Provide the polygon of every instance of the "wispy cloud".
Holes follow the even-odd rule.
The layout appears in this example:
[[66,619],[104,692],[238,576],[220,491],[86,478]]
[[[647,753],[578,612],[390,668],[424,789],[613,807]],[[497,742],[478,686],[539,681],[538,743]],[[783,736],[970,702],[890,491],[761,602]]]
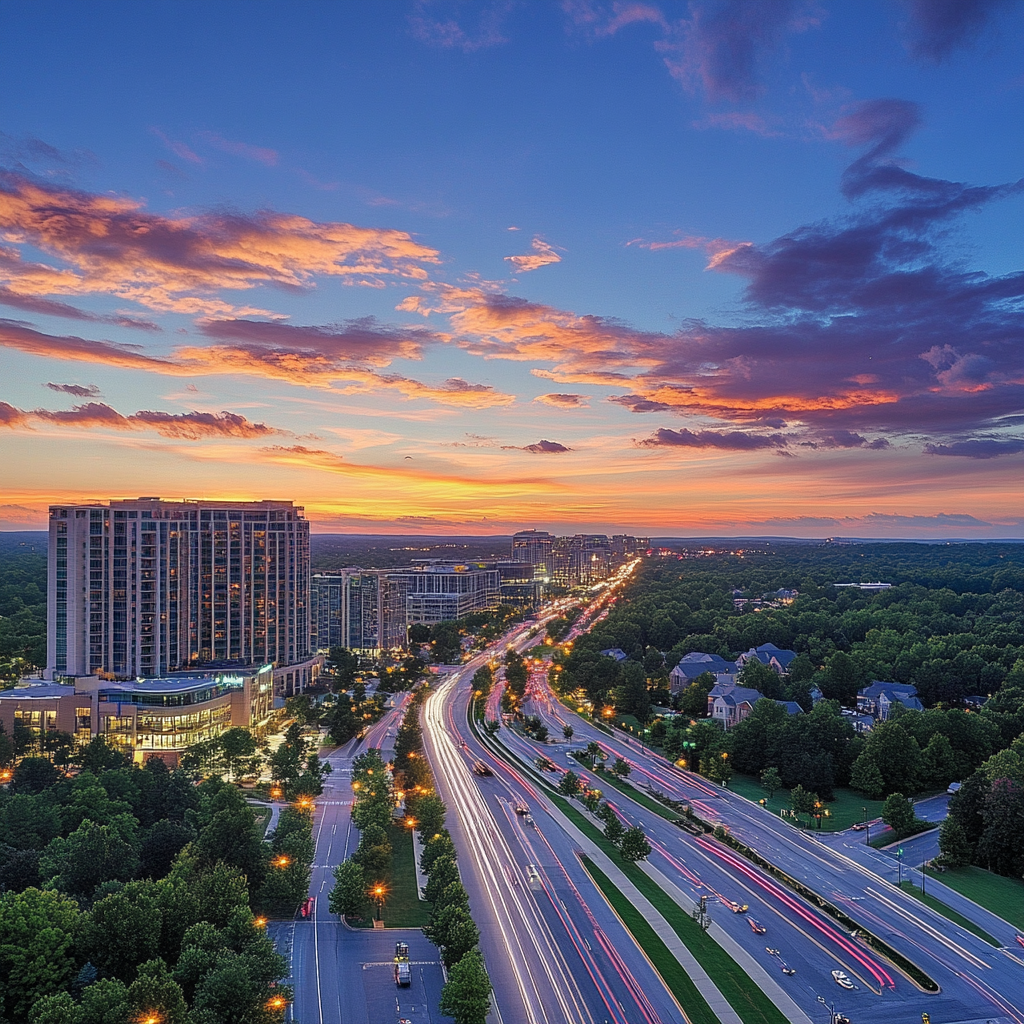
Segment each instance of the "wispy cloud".
[[461,3],[456,0],[416,0],[413,13],[409,17],[410,30],[414,38],[429,45],[445,49],[457,49],[470,53],[500,45],[509,42],[502,25],[516,4],[507,0],[493,0],[489,3]]
[[510,261],[519,272],[530,272],[550,264],[561,262],[561,258],[552,246],[538,237],[534,237],[532,244],[533,254],[507,256],[505,260]]
[[195,165],[201,165],[204,161],[185,142],[172,139],[158,127],[150,127],[151,133],[157,137],[169,151],[180,159]]
[[[103,323],[138,330],[157,333],[163,329],[154,322],[142,318],[125,314],[99,314],[84,310],[66,303],[31,294],[20,294],[8,288],[0,286],[0,304],[36,314],[88,322]],[[0,274],[3,273],[3,258],[0,254]]]
[[666,447],[697,448],[702,449],[709,448],[732,451],[751,451],[763,449],[778,449],[787,447],[788,439],[781,434],[764,435],[741,431],[722,432],[710,430],[691,431],[685,428],[678,430],[660,428],[650,437],[637,442],[638,446],[647,448]]
[[279,158],[278,152],[274,149],[258,146],[243,142],[228,140],[214,132],[202,131],[198,134],[211,146],[224,152],[258,162],[266,166],[276,166]]
[[56,411],[41,409],[22,411],[6,403],[0,403],[0,425],[11,427],[27,427],[33,421],[65,427],[88,429],[101,428],[120,430],[152,430],[165,437],[197,441],[207,438],[257,438],[284,433],[281,430],[248,420],[245,416],[231,412],[214,413],[194,411],[179,414],[145,410],[126,416],[104,403],[89,402],[69,409]]
[[523,446],[504,445],[500,447],[504,450],[515,450],[528,452],[538,454],[560,454],[574,450],[559,443],[543,439],[538,442]]
[[50,389],[56,392],[69,394],[81,398],[90,398],[97,397],[100,393],[100,389],[94,385],[62,384],[47,382],[45,386]]

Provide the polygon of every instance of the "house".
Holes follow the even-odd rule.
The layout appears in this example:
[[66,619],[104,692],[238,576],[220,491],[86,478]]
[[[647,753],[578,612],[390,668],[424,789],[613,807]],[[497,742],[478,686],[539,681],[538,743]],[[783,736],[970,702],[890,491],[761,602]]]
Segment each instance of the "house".
[[799,591],[795,589],[788,589],[784,588],[762,595],[765,600],[771,601],[780,605],[791,605],[795,599],[799,596]]
[[797,657],[796,652],[789,650],[784,650],[771,643],[767,643],[751,649],[738,656],[736,660],[737,667],[741,667],[749,661],[756,660],[773,669],[781,676],[787,675],[790,663]]
[[915,685],[892,682],[875,681],[868,686],[858,691],[857,708],[861,713],[869,715],[877,721],[886,721],[893,706],[897,704],[911,710],[923,710],[923,705],[916,695],[917,691]]
[[871,731],[875,723],[874,719],[871,715],[859,713],[845,708],[840,711],[843,720],[849,722],[857,734],[862,735]]
[[812,703],[816,705],[820,700],[824,699],[824,695],[820,688],[815,685],[810,688],[809,693]]
[[755,689],[740,686],[731,682],[718,684],[710,691],[708,698],[708,715],[721,722],[726,730],[744,720],[751,712],[755,703],[764,696]]
[[617,663],[625,660],[629,657],[624,651],[619,648],[613,648],[600,651],[601,655],[613,658]]
[[711,672],[719,682],[730,681],[735,682],[737,667],[735,663],[727,661],[719,656],[698,652],[692,652],[685,655],[669,674],[670,689],[673,694],[687,687],[700,675],[706,672]]
[[797,702],[793,701],[775,700],[774,703],[781,705],[786,711],[788,715],[793,716],[798,715],[803,713],[803,709]]

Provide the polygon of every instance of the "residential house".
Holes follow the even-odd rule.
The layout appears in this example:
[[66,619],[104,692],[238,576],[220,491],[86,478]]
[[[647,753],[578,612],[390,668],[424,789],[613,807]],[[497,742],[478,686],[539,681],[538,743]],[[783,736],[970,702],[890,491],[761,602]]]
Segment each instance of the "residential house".
[[803,713],[803,709],[797,702],[793,701],[775,700],[774,703],[781,705],[786,711],[788,715],[793,716],[798,715]]
[[621,648],[614,648],[600,651],[600,654],[614,659],[615,661],[620,662],[625,660],[629,657]]
[[772,643],[767,643],[751,649],[738,656],[736,660],[737,667],[740,668],[749,661],[756,660],[773,669],[782,677],[788,674],[790,664],[797,656],[795,651],[780,649]]
[[708,698],[708,714],[714,719],[721,722],[726,731],[748,717],[757,701],[763,698],[762,694],[755,689],[740,686],[734,683],[718,683],[710,692]]
[[691,652],[686,654],[669,674],[670,689],[673,694],[688,687],[698,676],[706,672],[712,672],[718,682],[735,682],[737,671],[736,663],[727,661],[719,656],[700,652]]
[[877,721],[886,721],[893,706],[900,705],[911,710],[923,710],[923,705],[916,695],[918,691],[914,685],[874,680],[869,686],[858,691],[857,707],[860,712],[869,715]]

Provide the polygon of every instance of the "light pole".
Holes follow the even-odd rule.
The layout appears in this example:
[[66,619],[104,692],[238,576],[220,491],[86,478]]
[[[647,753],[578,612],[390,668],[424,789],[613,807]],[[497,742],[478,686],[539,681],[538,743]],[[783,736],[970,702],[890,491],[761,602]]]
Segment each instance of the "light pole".
[[897,851],[896,856],[898,864],[898,886],[902,886],[902,865],[903,849],[901,845]]
[[862,812],[864,816],[865,826],[865,834],[866,832],[865,844],[869,845],[870,824],[867,818],[867,811],[866,807],[862,807]]
[[376,884],[372,891],[373,897],[377,905],[377,920],[382,921],[382,912],[386,894],[386,889],[382,884]]

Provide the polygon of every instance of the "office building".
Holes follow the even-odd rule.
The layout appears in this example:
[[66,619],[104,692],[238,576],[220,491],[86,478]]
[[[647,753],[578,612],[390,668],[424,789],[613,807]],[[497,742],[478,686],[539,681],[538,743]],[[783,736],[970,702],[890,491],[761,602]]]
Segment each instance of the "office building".
[[386,574],[400,594],[404,592],[407,623],[434,624],[443,621],[459,619],[473,612],[494,609],[500,602],[500,575],[497,569],[489,567],[484,563],[432,563],[419,566],[407,571],[391,571]]
[[273,667],[269,664],[257,670],[186,674],[174,677],[115,682],[95,675],[78,677],[68,684],[38,683],[0,691],[0,719],[8,735],[24,729],[35,739],[54,730],[70,733],[78,744],[85,744],[98,735],[141,762],[155,754],[174,767],[182,751],[192,744],[213,738],[235,726],[248,727],[258,738],[265,734],[273,708]]
[[295,692],[312,680],[316,666],[311,660],[309,605],[309,526],[302,509],[286,501],[164,501],[156,497],[97,504],[51,506],[49,524],[47,678],[103,675],[119,679],[158,677],[203,665],[274,666],[278,692]]

